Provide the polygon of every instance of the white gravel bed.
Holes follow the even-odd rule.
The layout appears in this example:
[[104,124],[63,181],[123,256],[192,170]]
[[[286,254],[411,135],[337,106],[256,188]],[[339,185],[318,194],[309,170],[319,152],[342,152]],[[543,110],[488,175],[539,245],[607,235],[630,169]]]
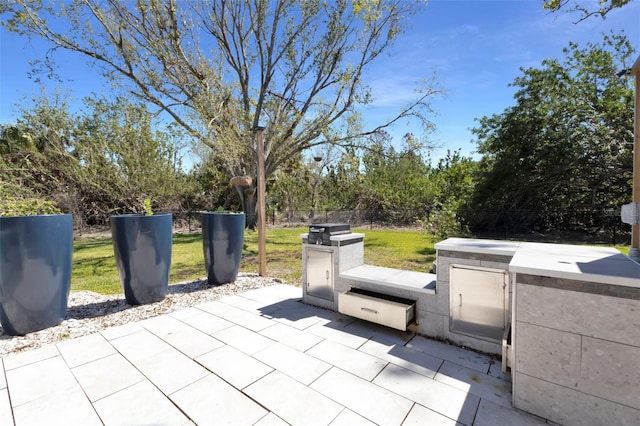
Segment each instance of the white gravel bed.
[[57,326],[20,336],[12,336],[5,334],[0,326],[0,358],[11,353],[32,350],[45,345],[63,340],[76,338],[111,327],[125,324],[186,308],[252,289],[259,288],[281,283],[281,279],[261,277],[256,274],[240,273],[234,283],[212,286],[207,284],[206,279],[169,285],[168,295],[163,301],[145,305],[133,306],[127,304],[123,295],[103,295],[88,291],[74,291],[70,293],[68,301],[68,311],[65,319]]

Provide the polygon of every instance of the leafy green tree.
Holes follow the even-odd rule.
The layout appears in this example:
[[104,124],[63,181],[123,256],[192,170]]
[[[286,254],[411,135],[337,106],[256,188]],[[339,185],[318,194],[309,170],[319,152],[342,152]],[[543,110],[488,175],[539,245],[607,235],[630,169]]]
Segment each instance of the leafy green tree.
[[117,204],[109,206],[110,210],[116,209],[121,212],[142,212],[143,202],[146,198],[151,199],[155,211],[165,210],[174,211],[180,210],[182,197],[189,188],[185,174],[182,169],[180,149],[184,147],[186,137],[180,129],[170,125],[158,130],[145,106],[133,104],[123,98],[117,98],[113,100],[87,100],[90,111],[80,119],[77,129],[78,135],[74,152],[83,164],[87,183],[94,187],[96,191],[105,192],[112,201],[118,200]]
[[401,151],[396,151],[391,142],[390,136],[385,132],[380,132],[372,138],[371,146],[365,152],[362,159],[363,169],[363,182],[361,187],[362,191],[359,201],[360,207],[372,209],[382,212],[385,220],[397,223],[411,223],[425,216],[433,206],[434,198],[434,189],[429,178],[431,170],[416,147],[415,137],[409,133],[403,137],[404,147]]
[[516,105],[506,109],[503,113],[480,119],[478,128],[472,129],[477,138],[478,152],[483,155],[479,165],[479,179],[471,202],[466,208],[468,221],[475,229],[495,229],[510,220],[511,225],[523,230],[546,229],[561,226],[561,212],[565,209],[615,207],[629,200],[632,165],[631,154],[633,143],[633,92],[627,75],[619,76],[619,70],[628,68],[634,50],[624,35],[610,35],[600,44],[589,43],[585,49],[572,42],[564,51],[565,60],[546,59],[540,68],[527,68],[512,84],[519,88],[515,95]]
[[[25,35],[45,38],[55,47],[86,55],[109,79],[116,79],[141,100],[167,114],[193,137],[210,147],[214,157],[222,160],[229,175],[256,175],[257,161],[254,128],[265,124],[265,161],[267,178],[297,154],[321,144],[352,144],[359,137],[371,134],[403,118],[415,119],[429,129],[430,101],[439,90],[430,83],[419,89],[417,97],[398,112],[397,117],[372,129],[363,129],[358,124],[357,107],[371,102],[375,95],[362,81],[366,71],[388,51],[406,23],[405,18],[416,11],[424,2],[401,0],[355,0],[351,1],[279,0],[196,1],[144,0],[134,2],[82,0],[63,2],[34,2],[27,0],[15,0],[0,7],[6,29]],[[253,210],[255,192],[249,192],[246,205],[249,212]]]
[[359,151],[352,147],[343,150],[337,160],[332,162],[327,165],[327,170],[321,184],[321,204],[322,208],[330,210],[340,210],[359,209],[363,208],[360,202],[360,196],[363,191],[364,176],[360,169],[361,160]]
[[589,2],[574,0],[542,0],[544,3],[544,8],[552,12],[563,11],[569,13],[579,13],[581,16],[578,22],[585,20],[593,16],[598,16],[604,19],[608,13],[615,9],[620,8],[630,3],[632,0],[598,0],[596,8],[592,8],[596,2]]
[[454,151],[447,150],[446,156],[439,160],[437,165],[430,175],[430,182],[435,193],[433,208],[421,221],[428,233],[444,238],[454,236],[462,236],[468,234],[468,228],[461,214],[461,209],[471,198],[475,185],[474,174],[476,167],[476,163],[472,158],[462,156],[460,150]]
[[3,128],[0,139],[0,184],[3,194],[8,194],[19,200],[40,199],[56,203],[63,211],[74,214],[76,225],[86,222],[106,222],[112,213],[142,212],[144,199],[150,198],[156,211],[180,209],[187,194],[195,190],[193,182],[183,171],[180,161],[183,135],[170,127],[162,131],[153,130],[152,118],[144,106],[132,104],[121,98],[110,100],[85,100],[86,112],[72,114],[60,94],[50,98],[43,96],[35,99],[31,108],[26,108],[15,125]]

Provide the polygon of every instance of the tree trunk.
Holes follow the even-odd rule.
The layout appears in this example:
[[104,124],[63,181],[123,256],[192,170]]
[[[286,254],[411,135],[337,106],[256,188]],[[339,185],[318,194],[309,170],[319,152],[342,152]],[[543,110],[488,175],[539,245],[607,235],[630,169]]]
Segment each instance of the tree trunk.
[[246,218],[246,228],[253,230],[255,230],[257,225],[257,193],[255,185],[250,186],[246,188],[245,187],[243,192],[244,194],[244,210]]

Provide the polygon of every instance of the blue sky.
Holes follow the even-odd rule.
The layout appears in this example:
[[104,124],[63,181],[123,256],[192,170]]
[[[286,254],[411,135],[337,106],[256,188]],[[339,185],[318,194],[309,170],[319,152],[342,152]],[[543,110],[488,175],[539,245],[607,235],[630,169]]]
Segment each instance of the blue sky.
[[[605,21],[595,17],[575,25],[576,15],[558,13],[550,15],[543,9],[541,0],[466,1],[460,0],[431,0],[425,10],[411,19],[411,27],[397,41],[391,54],[382,58],[366,75],[366,82],[373,88],[374,104],[361,111],[365,120],[373,124],[390,117],[414,96],[415,82],[429,77],[435,72],[438,83],[447,93],[445,97],[434,101],[436,131],[430,137],[439,147],[431,155],[436,159],[444,155],[447,149],[461,149],[464,154],[471,155],[475,147],[470,129],[476,125],[474,119],[501,112],[513,103],[514,88],[507,86],[521,73],[519,68],[536,67],[546,58],[563,58],[562,50],[571,40],[584,45],[588,42],[598,42],[603,32],[623,29],[640,55],[640,0],[633,0],[631,4],[610,13]],[[29,61],[48,53],[44,44],[7,33],[2,27],[0,35],[0,123],[10,123],[20,115],[18,104],[40,92],[40,86],[28,78]],[[79,101],[92,92],[108,91],[108,84],[100,81],[96,70],[87,66],[83,57],[59,52],[55,56],[61,66],[59,72],[66,81],[60,87],[71,99]],[[421,133],[412,124],[400,122],[390,132],[397,140],[406,132]],[[59,82],[47,83],[47,91],[53,93]]]

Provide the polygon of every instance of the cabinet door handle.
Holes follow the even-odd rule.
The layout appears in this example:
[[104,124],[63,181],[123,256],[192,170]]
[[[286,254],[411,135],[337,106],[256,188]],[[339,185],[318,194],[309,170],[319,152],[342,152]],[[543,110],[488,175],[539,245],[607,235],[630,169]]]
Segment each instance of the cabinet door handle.
[[361,310],[375,314],[378,314],[378,311],[370,308],[362,307],[361,306]]
[[324,271],[326,272],[326,278],[328,281],[330,277],[329,270]]
[[460,292],[459,297],[459,307],[462,307],[462,295]]

